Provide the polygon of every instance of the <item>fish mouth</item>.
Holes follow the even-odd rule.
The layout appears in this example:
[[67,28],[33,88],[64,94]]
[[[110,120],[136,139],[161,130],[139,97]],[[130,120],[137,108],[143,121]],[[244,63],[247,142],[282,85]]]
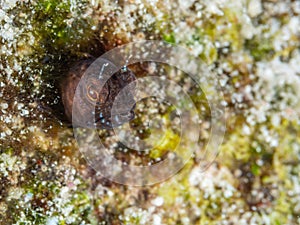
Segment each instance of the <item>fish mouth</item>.
[[124,124],[125,123],[127,123],[134,119],[135,115],[134,111],[132,110],[126,113],[122,113],[115,115],[114,114],[111,118],[112,125],[113,127],[116,126],[120,126]]
[[104,129],[112,129],[115,127],[117,127],[129,122],[135,118],[134,107],[129,111],[120,113],[107,116],[100,112],[97,116],[96,121],[95,119],[96,126],[97,128]]
[[[135,90],[133,81],[137,80],[134,75],[129,69],[124,72],[119,72],[111,77],[105,84],[103,89],[99,92],[96,104],[96,107],[94,112],[95,124],[97,128],[102,129],[111,129],[122,125],[134,119],[135,115],[134,111],[136,104],[134,97]],[[123,88],[130,84],[134,86],[128,86],[129,90]]]

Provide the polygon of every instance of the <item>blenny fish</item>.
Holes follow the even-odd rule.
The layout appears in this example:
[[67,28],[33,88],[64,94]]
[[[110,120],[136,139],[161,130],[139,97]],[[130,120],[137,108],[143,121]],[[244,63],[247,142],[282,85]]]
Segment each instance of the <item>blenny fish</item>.
[[[95,127],[101,129],[110,129],[128,122],[134,118],[134,109],[135,105],[134,98],[134,90],[129,90],[130,93],[126,93],[126,98],[129,102],[124,102],[125,105],[130,104],[130,110],[128,107],[124,107],[125,110],[121,110],[114,114],[112,114],[112,108],[116,97],[125,86],[136,80],[134,73],[126,67],[120,70],[109,78],[100,91],[96,81],[91,80],[84,87],[80,97],[80,102],[75,102],[74,99],[76,89],[87,68],[95,61],[95,58],[91,58],[78,61],[72,66],[66,76],[61,83],[61,97],[65,113],[69,121],[71,121],[73,126],[86,127]],[[91,125],[91,119],[95,122]],[[75,119],[71,117],[75,117]]]

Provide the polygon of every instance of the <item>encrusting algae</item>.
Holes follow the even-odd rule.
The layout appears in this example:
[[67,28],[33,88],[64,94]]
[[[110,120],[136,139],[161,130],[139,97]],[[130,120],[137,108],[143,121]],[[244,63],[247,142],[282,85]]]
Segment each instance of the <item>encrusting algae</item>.
[[[0,9],[0,211],[0,224],[158,224],[300,224],[300,122],[299,118],[300,52],[300,5],[299,1],[223,0],[198,1],[194,0],[163,1],[151,0],[114,1],[24,0],[3,0]],[[219,154],[214,163],[203,173],[200,164],[203,151],[195,152],[193,157],[179,173],[166,181],[152,186],[133,187],[116,184],[102,177],[90,167],[79,151],[70,126],[64,121],[59,89],[60,81],[74,63],[90,55],[97,57],[116,46],[138,40],[161,40],[186,47],[194,56],[206,61],[219,77],[228,111],[227,120],[227,131]],[[167,135],[163,145],[139,155],[134,151],[116,143],[111,137],[111,131],[99,131],[100,139],[106,141],[117,158],[127,163],[148,164],[159,162],[171,150],[176,142],[181,141],[188,147],[188,140],[181,140],[176,130],[167,125]],[[147,139],[152,133],[147,127],[147,112],[152,111],[167,124],[172,110],[166,106],[157,107],[155,103],[148,102],[149,110],[137,105],[137,118],[129,123],[140,139]],[[154,66],[148,63],[129,67],[138,77],[150,74]],[[192,98],[200,107],[203,102],[203,117],[207,119],[208,106],[203,95],[191,92]],[[201,138],[204,147],[209,137],[209,122],[203,120]],[[174,79],[183,80],[176,72],[162,66],[161,70]]]

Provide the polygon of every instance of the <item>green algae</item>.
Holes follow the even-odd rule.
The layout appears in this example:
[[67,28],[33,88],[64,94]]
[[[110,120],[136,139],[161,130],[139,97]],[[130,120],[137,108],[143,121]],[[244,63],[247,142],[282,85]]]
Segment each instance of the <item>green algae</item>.
[[[87,19],[79,16],[84,13],[87,6],[87,1],[80,2],[73,6],[71,5],[71,1],[45,0],[41,0],[37,2],[34,10],[36,11],[34,18],[35,34],[39,41],[41,45],[47,47],[47,46],[51,47],[55,51],[60,51],[63,49],[70,51],[78,50],[76,46],[81,43],[83,39],[88,39],[92,35],[92,31],[93,21],[88,17]],[[77,52],[73,52],[74,55]]]
[[172,33],[167,33],[169,34],[164,34],[163,36],[163,40],[169,43],[174,44],[176,43],[175,35]]
[[250,53],[256,61],[260,61],[264,59],[271,59],[274,55],[275,52],[272,43],[272,39],[268,38],[263,38],[256,36],[253,38],[245,41],[245,49],[249,49]]
[[[234,178],[235,195],[227,198],[220,184],[214,183],[214,194],[210,194],[208,189],[201,189],[201,185],[192,186],[189,181],[190,172],[197,166],[198,160],[191,160],[180,174],[165,183],[146,188],[150,193],[150,198],[158,196],[163,197],[164,203],[161,207],[157,207],[157,211],[165,224],[184,224],[185,218],[189,218],[190,223],[199,224],[219,224],[231,218],[242,217],[245,212],[250,213],[252,217],[267,216],[272,224],[296,224],[298,212],[294,211],[297,203],[293,202],[293,198],[298,197],[289,195],[297,187],[293,180],[299,176],[299,145],[299,121],[281,120],[279,125],[273,126],[269,117],[265,122],[252,126],[251,135],[243,134],[243,127],[246,123],[247,115],[230,115],[235,118],[229,118],[230,127],[227,131],[226,138],[216,163],[221,168],[227,168],[233,173],[243,173],[242,178],[237,175],[232,178],[224,177],[217,181],[228,183]],[[273,38],[260,37],[264,34],[255,35],[252,39],[244,40],[241,34],[242,25],[239,21],[239,14],[230,8],[223,10],[225,16],[214,16],[213,20],[206,20],[202,29],[196,29],[193,40],[189,40],[187,45],[191,45],[196,42],[202,44],[204,51],[199,55],[210,64],[217,62],[229,62],[230,66],[226,68],[231,72],[236,69],[241,72],[229,80],[228,86],[234,86],[240,84],[240,89],[236,88],[230,90],[235,91],[242,90],[247,84],[254,85],[256,80],[248,82],[248,72],[242,74],[244,63],[252,63],[249,58],[244,57],[243,62],[234,62],[234,58],[230,54],[242,51],[244,56],[252,57],[257,61],[269,61],[273,56],[274,52],[272,43]],[[34,34],[37,39],[35,46],[42,59],[48,53],[58,51],[57,58],[65,56],[77,58],[93,33],[90,29],[93,23],[93,19],[82,22],[75,19],[70,28],[66,20],[74,18],[70,9],[70,2],[61,2],[53,0],[40,1],[35,5],[36,15],[33,24],[36,28]],[[76,218],[80,217],[89,224],[97,224],[103,221],[113,224],[121,223],[119,215],[124,216],[126,209],[133,206],[127,201],[132,194],[124,187],[107,185],[108,190],[114,193],[114,198],[107,195],[98,197],[88,190],[92,186],[87,179],[79,179],[82,184],[70,191],[72,196],[66,203],[52,212],[51,217],[58,217],[62,215],[61,209],[65,207],[72,207],[71,214]],[[17,224],[44,224],[50,216],[49,209],[45,208],[43,212],[37,211],[33,203],[42,206],[41,199],[50,202],[55,198],[61,198],[59,194],[65,180],[56,174],[50,180],[46,180],[46,186],[43,182],[48,177],[46,172],[38,172],[36,177],[30,174],[33,164],[29,164],[23,178],[27,181],[21,184],[24,194],[31,193],[34,197],[30,204],[24,207],[15,200],[10,200],[8,208]],[[62,143],[56,147],[51,146],[51,141],[47,140],[56,136],[55,131],[52,136],[47,134],[40,140],[45,149],[41,150],[45,154],[37,154],[33,157],[37,163],[40,158],[47,159],[46,167],[50,166],[61,155],[49,157],[51,151],[61,152],[61,148],[68,149],[66,154],[72,157],[76,155],[75,148],[66,134],[60,134]],[[275,190],[280,194],[272,196],[274,200],[264,199],[273,212],[269,212],[261,202],[249,202],[248,198],[253,197],[250,191],[259,191],[261,187],[267,187],[272,184],[276,184]],[[150,158],[158,159],[175,146],[180,137],[169,129],[164,144],[150,152]],[[280,141],[279,145],[271,147],[261,134],[260,128],[265,126]],[[169,25],[167,31],[160,30],[162,39],[171,43],[183,43]],[[218,48],[212,43],[216,41],[230,41],[229,58],[225,58],[218,52]],[[0,152],[2,156],[9,155],[16,162],[22,161],[18,155],[21,149],[12,147]],[[126,224],[138,224],[142,222],[143,216],[126,215],[130,219],[122,220]],[[145,213],[150,201],[149,199],[132,204],[142,208]],[[217,26],[229,21],[233,26],[219,32]],[[290,56],[293,49],[288,47],[281,52],[274,53],[278,55]],[[198,97],[194,94],[193,99],[199,106],[203,104],[204,96]],[[96,220],[94,213],[97,207],[107,209],[99,216]],[[73,223],[62,217],[58,224],[79,224],[80,219]],[[28,153],[39,151],[37,146],[25,145]],[[251,107],[252,101],[244,102],[241,112]],[[250,174],[249,182],[244,185],[243,180],[245,174]],[[233,205],[237,208],[231,212],[223,211]],[[159,23],[168,24],[169,16],[165,16],[165,20]],[[58,165],[70,163],[58,159]],[[257,208],[255,213],[251,208],[254,204]],[[194,209],[200,210],[200,214],[193,213]],[[287,87],[283,92],[292,92]],[[58,128],[58,133],[67,128]],[[281,101],[278,95],[274,101]],[[62,175],[69,170],[61,170]],[[80,166],[76,165],[76,170],[80,170]],[[206,38],[208,44],[203,43]],[[209,113],[207,105],[205,111]],[[228,107],[235,108],[233,104]],[[14,206],[20,205],[18,209]],[[224,219],[222,213],[226,215]]]

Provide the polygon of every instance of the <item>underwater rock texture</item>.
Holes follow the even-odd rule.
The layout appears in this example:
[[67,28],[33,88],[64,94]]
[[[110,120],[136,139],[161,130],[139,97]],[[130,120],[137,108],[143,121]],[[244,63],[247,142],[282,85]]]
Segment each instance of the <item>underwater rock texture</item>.
[[[0,224],[177,224],[300,224],[300,122],[299,118],[300,78],[300,2],[295,0],[264,1],[260,0],[175,0],[131,0],[125,1],[92,0],[88,1],[68,0],[2,0],[0,8],[0,210]],[[61,102],[57,85],[71,64],[89,54],[95,56],[101,52],[127,42],[154,38],[187,47],[194,56],[205,60],[218,75],[224,90],[226,104],[228,108],[227,131],[219,156],[205,173],[201,173],[199,165],[201,154],[196,152],[194,156],[178,174],[163,183],[138,188],[115,184],[103,178],[90,168],[80,153],[72,135],[72,130],[61,117]],[[100,133],[100,137],[117,149],[116,156],[125,160],[129,158],[138,162],[154,163],[178,141],[178,135],[168,131],[164,144],[140,158],[121,146],[114,146],[108,132]],[[149,135],[145,128],[139,138]],[[160,110],[162,116],[167,115],[167,110]],[[135,121],[137,127],[143,122]],[[151,65],[146,69],[151,74]],[[204,128],[202,136],[207,135]]]

